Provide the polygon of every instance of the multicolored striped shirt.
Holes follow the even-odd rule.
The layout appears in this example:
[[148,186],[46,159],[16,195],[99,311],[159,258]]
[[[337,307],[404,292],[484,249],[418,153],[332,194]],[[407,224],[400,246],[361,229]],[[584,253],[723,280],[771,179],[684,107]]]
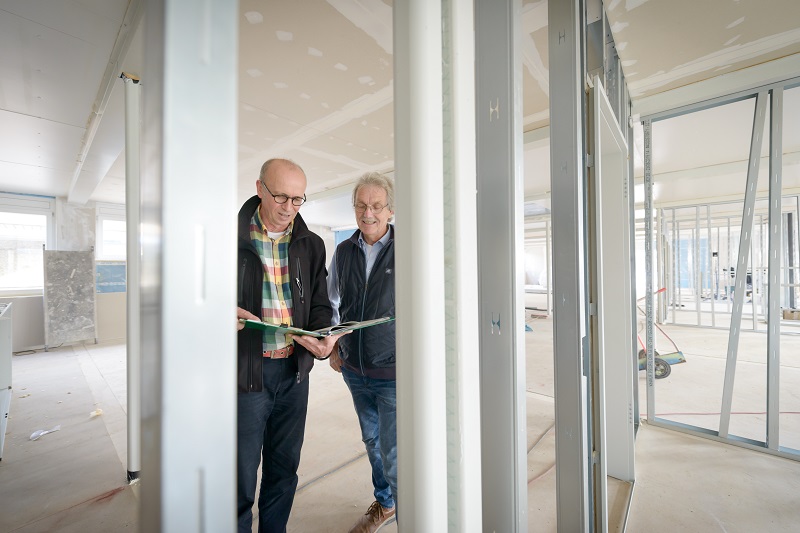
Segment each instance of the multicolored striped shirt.
[[[270,237],[260,215],[260,209],[257,209],[250,223],[250,237],[261,259],[264,272],[264,281],[262,287],[262,320],[267,323],[292,325],[292,296],[290,279],[288,249],[291,238],[293,221],[285,233],[274,239]],[[278,349],[289,345],[292,341],[281,333],[265,332],[263,341],[264,351]]]

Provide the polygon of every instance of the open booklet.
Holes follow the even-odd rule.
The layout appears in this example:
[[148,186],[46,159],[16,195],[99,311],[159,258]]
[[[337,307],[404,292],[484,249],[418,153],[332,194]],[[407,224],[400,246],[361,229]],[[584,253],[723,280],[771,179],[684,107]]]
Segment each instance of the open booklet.
[[279,332],[287,334],[311,336],[321,338],[346,332],[389,322],[394,320],[394,316],[362,321],[349,321],[332,326],[315,330],[307,330],[290,326],[277,325],[259,321],[246,319],[239,319],[239,321],[245,325],[245,328],[258,329],[266,331],[270,331]]

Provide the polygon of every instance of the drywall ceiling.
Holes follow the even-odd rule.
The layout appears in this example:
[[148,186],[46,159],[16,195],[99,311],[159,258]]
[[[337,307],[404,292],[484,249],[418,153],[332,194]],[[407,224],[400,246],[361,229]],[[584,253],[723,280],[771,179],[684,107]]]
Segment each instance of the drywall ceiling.
[[[241,0],[239,26],[239,144],[238,193],[240,201],[252,194],[259,166],[267,157],[288,156],[302,165],[308,174],[310,202],[302,210],[310,221],[334,227],[353,224],[347,198],[351,182],[367,170],[393,170],[392,2],[379,0]],[[124,203],[124,163],[122,121],[123,84],[119,73],[142,74],[143,45],[138,22],[143,4],[141,0],[66,0],[62,2],[0,0],[0,191],[67,197],[78,204],[91,200]],[[800,2],[793,0],[704,0],[613,0],[605,3],[609,22],[634,101],[634,111],[644,114],[702,98],[724,86],[746,86],[800,75]],[[522,2],[520,52],[522,57],[525,196],[546,209],[549,188],[549,95],[547,1]],[[695,154],[677,153],[682,138],[689,147],[700,117],[660,124],[653,137],[672,140],[659,148],[655,171],[690,180],[690,165],[727,170],[741,161],[741,127],[719,128]],[[787,145],[788,152],[799,151],[795,136]],[[706,194],[726,195],[716,184]],[[641,156],[641,135],[637,136],[635,155]]]
[[[731,92],[796,76],[800,67],[800,2],[793,0],[772,0],[765,2],[734,0],[699,2],[640,0],[612,0],[604,2],[610,27],[636,112],[646,115],[718,95],[723,84]],[[680,205],[688,200],[711,202],[743,197],[754,115],[755,98],[653,123],[653,149],[654,199],[660,205]],[[800,192],[800,131],[796,117],[800,117],[800,89],[794,88],[784,93],[783,158],[783,184],[786,191]],[[635,128],[636,175],[642,177],[643,135],[638,122]],[[765,158],[760,165],[759,191],[767,191],[767,162]],[[767,157],[770,144],[764,140],[761,151],[762,159]],[[762,132],[762,139],[769,139],[768,119]]]
[[[0,189],[6,191],[66,197],[80,172],[75,162],[85,159],[91,142],[89,124],[96,113],[95,102],[107,100],[110,95],[101,90],[100,83],[112,57],[118,37],[123,31],[128,4],[127,0],[107,0],[59,2],[1,0],[0,5]],[[106,147],[113,136],[123,137],[124,133],[118,129],[120,113],[110,118],[86,168],[94,174],[90,181],[102,180],[104,172],[96,170],[101,161],[115,161],[120,152]],[[98,128],[100,120],[93,120]]]
[[800,4],[795,0],[707,0],[699,2],[688,0],[611,0],[604,2],[610,26],[632,98],[636,99],[667,91],[800,53]]

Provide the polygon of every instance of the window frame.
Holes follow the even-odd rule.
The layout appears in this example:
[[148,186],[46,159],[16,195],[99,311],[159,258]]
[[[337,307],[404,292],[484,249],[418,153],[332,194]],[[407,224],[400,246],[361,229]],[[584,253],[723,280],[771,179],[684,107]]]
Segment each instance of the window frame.
[[[55,197],[35,195],[0,192],[0,212],[6,212],[37,215],[44,215],[46,222],[46,234],[45,249],[56,249],[55,217],[56,203]],[[0,297],[43,295],[43,280],[39,287],[25,289],[19,288],[0,288]]]
[[[95,209],[96,213],[96,228],[95,233],[96,237],[95,250],[95,259],[98,261],[127,261],[127,243],[124,254],[120,256],[118,255],[106,254],[104,245],[103,230],[103,222],[107,220],[127,222],[126,216],[126,206],[123,204],[101,203],[98,202]],[[126,234],[127,232],[127,223],[126,224]]]

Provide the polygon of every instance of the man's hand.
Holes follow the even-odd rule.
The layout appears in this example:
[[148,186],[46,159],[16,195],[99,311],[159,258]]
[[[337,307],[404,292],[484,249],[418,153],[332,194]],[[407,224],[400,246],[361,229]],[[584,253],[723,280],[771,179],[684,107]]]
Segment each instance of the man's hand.
[[239,319],[248,319],[252,320],[261,321],[261,319],[255,315],[243,309],[244,308],[237,307],[237,331],[241,330],[245,327],[243,323],[239,322]]
[[306,335],[301,336],[297,335],[293,335],[293,340],[304,347],[317,359],[324,359],[330,354],[335,344],[341,336],[351,333],[350,331],[341,334],[319,338]]

